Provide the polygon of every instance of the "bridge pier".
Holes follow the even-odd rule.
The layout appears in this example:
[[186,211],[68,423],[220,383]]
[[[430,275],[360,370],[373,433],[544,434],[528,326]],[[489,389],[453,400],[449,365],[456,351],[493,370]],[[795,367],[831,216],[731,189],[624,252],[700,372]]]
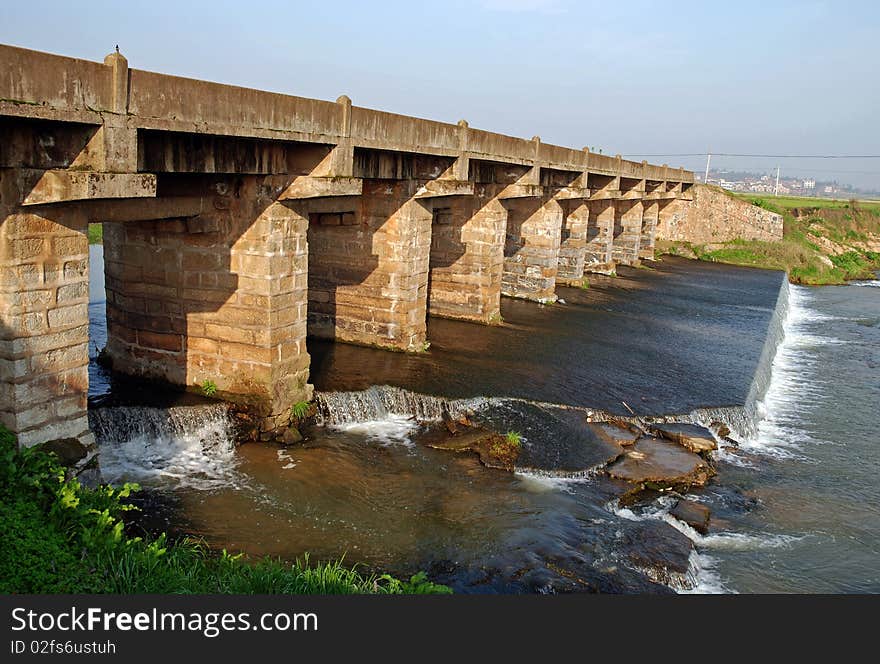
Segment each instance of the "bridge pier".
[[495,185],[482,185],[477,187],[474,195],[436,199],[433,205],[428,302],[429,315],[467,320],[485,324],[495,324],[501,321],[500,302],[502,277],[504,261],[504,237],[507,220],[507,210],[497,196],[499,187]]
[[312,398],[308,382],[309,358],[306,348],[307,219],[277,198],[287,185],[287,178],[247,176],[238,178],[216,177],[210,180],[204,213],[192,217],[105,225],[105,268],[107,293],[108,355],[115,371],[193,388],[211,380],[221,397],[250,406],[267,438],[273,430],[288,423],[291,404]]
[[589,213],[589,220],[584,269],[585,273],[591,273],[610,274],[614,272],[615,266],[613,259],[613,252],[615,207],[612,199],[600,199],[588,201]]
[[19,204],[31,190],[21,169],[0,169],[0,421],[17,435],[21,445],[28,446],[56,439],[75,438],[86,444],[91,440],[86,414],[88,385],[88,247],[85,216],[74,209],[63,212],[23,207]]
[[559,253],[557,283],[577,286],[582,284],[590,230],[590,212],[587,200],[580,198],[563,201],[563,209],[564,215]]
[[656,233],[658,222],[660,204],[660,200],[644,200],[643,205],[641,235],[639,249],[639,259],[654,260],[654,254]]
[[320,201],[309,206],[309,241],[311,245],[309,276],[309,331],[313,336],[398,350],[418,351],[425,347],[429,263],[431,236],[432,212],[429,200],[415,197],[419,189],[418,182],[411,180],[365,180],[361,197],[350,202]]
[[614,203],[615,210],[614,223],[614,235],[612,251],[613,260],[617,263],[627,265],[637,265],[639,258],[639,250],[642,228],[642,201],[637,199],[617,199]]
[[563,215],[561,204],[556,199],[545,197],[541,191],[532,195],[506,199],[504,203],[508,211],[506,238],[504,249],[504,268],[502,280],[502,295],[521,298],[542,302],[552,302],[556,300],[555,288]]

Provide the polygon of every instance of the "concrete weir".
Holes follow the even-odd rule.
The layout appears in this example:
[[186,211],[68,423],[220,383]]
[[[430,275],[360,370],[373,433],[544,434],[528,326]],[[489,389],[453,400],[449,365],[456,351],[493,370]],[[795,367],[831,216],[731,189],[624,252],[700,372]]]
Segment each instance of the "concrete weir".
[[118,52],[97,63],[0,45],[0,206],[0,419],[26,446],[61,438],[87,439],[88,339],[88,223],[104,223],[109,359],[117,371],[191,387],[210,379],[224,397],[251,406],[267,439],[288,423],[291,404],[312,397],[306,335],[415,353],[427,348],[427,315],[499,324],[501,295],[543,302],[554,301],[556,283],[578,283],[588,271],[613,272],[615,261],[630,264],[652,256],[654,235],[668,204],[692,201],[692,172],[521,139],[470,128],[466,122],[448,124],[355,107],[345,95],[331,103],[131,69]]

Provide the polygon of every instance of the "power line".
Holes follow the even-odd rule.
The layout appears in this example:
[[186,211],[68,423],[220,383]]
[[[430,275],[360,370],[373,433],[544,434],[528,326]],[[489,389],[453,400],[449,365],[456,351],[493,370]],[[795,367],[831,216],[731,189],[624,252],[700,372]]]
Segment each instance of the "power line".
[[[769,154],[749,154],[712,152],[712,156],[739,157],[766,158],[780,158],[811,159],[871,159],[880,158],[880,155],[791,155]],[[707,153],[679,153],[675,154],[636,154],[622,155],[627,158],[640,157],[700,157],[707,156]]]

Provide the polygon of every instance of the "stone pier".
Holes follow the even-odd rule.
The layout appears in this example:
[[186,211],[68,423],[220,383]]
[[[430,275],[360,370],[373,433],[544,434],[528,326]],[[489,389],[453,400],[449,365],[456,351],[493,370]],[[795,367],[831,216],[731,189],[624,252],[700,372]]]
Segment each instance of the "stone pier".
[[614,261],[619,264],[630,265],[637,265],[639,260],[639,251],[642,229],[642,201],[637,199],[619,199],[615,201],[614,232],[612,255]]
[[287,423],[291,403],[312,398],[308,377],[309,358],[306,350],[307,242],[307,218],[278,200],[287,183],[274,177],[214,178],[208,187],[211,207],[197,217],[104,224],[108,335],[107,354],[115,371],[196,387],[210,380],[221,394],[251,405],[269,430]]
[[614,272],[615,266],[613,256],[614,226],[615,218],[615,208],[613,199],[603,199],[588,202],[589,220],[587,245],[584,269],[586,273],[610,274]]
[[426,344],[426,315],[429,265],[433,214],[429,203],[414,197],[419,185],[413,181],[384,182],[376,180],[363,182],[363,192],[359,199],[345,205],[334,201],[313,204],[309,216],[310,267],[309,274],[309,333],[314,336],[399,350],[419,350]]
[[504,242],[508,211],[497,196],[499,186],[479,185],[473,197],[452,197],[434,202],[432,219],[428,301],[428,311],[430,315],[468,320],[488,324],[495,324],[501,321],[500,302],[504,255]]
[[464,120],[452,125],[356,107],[344,94],[333,103],[133,70],[117,52],[99,63],[0,46],[0,145],[0,419],[26,446],[66,437],[88,442],[88,223],[103,222],[109,338],[106,353],[115,371],[192,390],[211,382],[221,397],[248,407],[264,440],[282,434],[294,403],[311,398],[307,336],[418,353],[428,349],[427,315],[499,325],[502,295],[543,302],[555,301],[556,282],[577,284],[587,271],[613,271],[614,261],[633,264],[653,246],[654,227],[692,198],[693,173],[469,128]]
[[54,439],[71,438],[87,439],[86,397],[88,386],[88,334],[89,266],[85,216],[73,210],[61,214],[32,211],[19,207],[25,176],[19,169],[1,169],[0,175],[0,329],[0,421],[18,435],[19,443],[26,446]]
[[654,253],[656,236],[656,232],[659,216],[660,200],[643,200],[641,235],[639,247],[639,259],[654,260]]
[[[590,210],[588,201],[584,199],[567,200],[562,202],[564,215],[559,253],[557,283],[578,286],[583,283],[588,250],[592,249],[589,244],[594,239],[590,237]],[[592,262],[592,252],[588,261]]]
[[544,302],[552,302],[556,300],[555,290],[563,213],[562,207],[558,201],[541,195],[511,198],[505,200],[505,206],[508,210],[506,236],[504,248],[504,269],[502,281],[502,295]]

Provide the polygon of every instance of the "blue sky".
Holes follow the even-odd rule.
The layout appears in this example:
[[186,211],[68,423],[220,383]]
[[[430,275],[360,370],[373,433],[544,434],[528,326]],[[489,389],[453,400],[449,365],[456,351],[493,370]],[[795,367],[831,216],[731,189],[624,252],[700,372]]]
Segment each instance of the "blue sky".
[[[54,2],[30,0],[0,4],[0,42],[99,61],[118,43],[133,67],[331,100],[345,93],[358,105],[451,122],[466,118],[472,126],[574,147],[590,146],[625,155],[720,152],[790,154],[880,154],[880,84],[880,2],[576,2],[572,0],[496,0],[420,2],[164,2]],[[783,160],[783,173],[838,179],[880,189],[880,159],[855,161]],[[712,164],[769,169],[779,160],[718,158]],[[651,158],[700,170],[705,158]]]

